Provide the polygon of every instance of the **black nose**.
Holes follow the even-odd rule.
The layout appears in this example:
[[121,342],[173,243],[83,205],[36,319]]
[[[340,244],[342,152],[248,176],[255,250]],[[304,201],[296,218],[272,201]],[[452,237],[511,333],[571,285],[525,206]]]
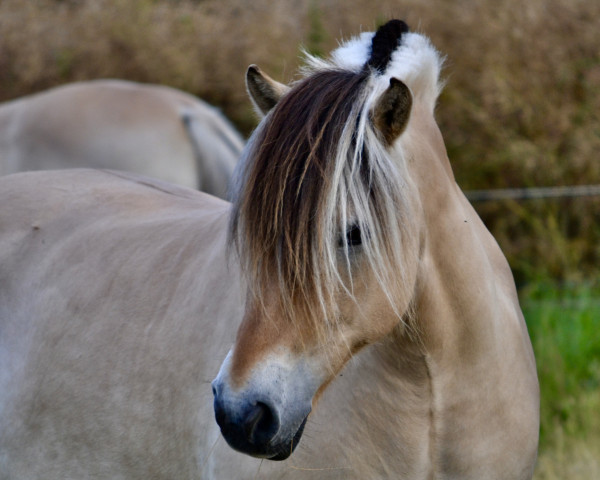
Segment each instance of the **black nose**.
[[216,391],[214,402],[215,417],[223,436],[231,447],[244,453],[261,457],[271,450],[270,443],[279,431],[280,425],[280,420],[276,410],[266,403],[261,401],[254,401],[250,402],[238,401],[230,404],[225,402]]

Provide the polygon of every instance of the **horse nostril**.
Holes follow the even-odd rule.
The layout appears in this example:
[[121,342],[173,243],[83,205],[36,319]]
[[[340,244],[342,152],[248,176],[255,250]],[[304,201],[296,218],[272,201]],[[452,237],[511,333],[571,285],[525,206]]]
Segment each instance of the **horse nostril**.
[[270,445],[280,428],[280,418],[277,410],[265,402],[257,401],[244,401],[243,399],[229,398],[223,395],[222,389],[217,384],[217,392],[214,398],[214,407],[215,419],[221,430],[222,435],[230,446],[235,449],[252,455],[263,454],[268,451]]
[[266,404],[262,402],[258,402],[249,409],[244,424],[244,430],[248,440],[251,444],[258,445],[266,445],[277,433],[280,426],[279,418],[275,411]]

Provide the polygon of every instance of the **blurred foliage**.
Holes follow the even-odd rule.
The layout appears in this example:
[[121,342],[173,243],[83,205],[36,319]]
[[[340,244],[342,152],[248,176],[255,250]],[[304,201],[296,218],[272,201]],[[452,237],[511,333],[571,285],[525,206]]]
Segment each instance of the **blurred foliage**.
[[322,17],[317,0],[313,0],[310,5],[308,12],[309,31],[308,32],[306,46],[306,51],[312,55],[321,57],[328,53],[324,51],[323,46],[326,37],[326,33],[322,21]]
[[[600,437],[600,416],[595,415],[591,417],[578,406],[578,400],[589,394],[600,391],[600,338],[597,334],[600,329],[600,285],[564,285],[558,288],[554,285],[542,282],[528,288],[521,292],[521,303],[535,350],[542,393],[542,420],[541,425],[542,445],[551,441],[550,434],[558,423],[569,433],[580,433],[595,429],[595,434]],[[599,403],[594,410],[600,411]],[[590,420],[597,416],[595,423]]]
[[540,458],[537,479],[557,479],[561,478],[582,479],[599,478],[600,470],[600,354],[600,282],[579,284],[565,283],[558,285],[547,282],[539,282],[520,291],[521,303],[528,326],[536,358],[541,396],[541,421]]
[[[246,135],[257,123],[245,93],[244,74],[248,65],[255,62],[277,80],[292,81],[298,66],[300,45],[319,55],[336,48],[338,40],[372,29],[390,18],[404,18],[413,28],[425,32],[447,57],[444,73],[447,83],[436,112],[458,183],[465,189],[589,184],[600,183],[600,28],[600,3],[577,0],[532,0],[525,3],[514,0],[463,0],[459,2],[406,0],[283,0],[275,3],[268,0],[149,0],[1,0],[0,5],[0,102],[68,82],[109,76],[169,85],[192,93],[220,107]],[[474,205],[506,253],[520,285],[540,278],[579,279],[595,277],[600,259],[600,198],[578,199],[483,203]]]

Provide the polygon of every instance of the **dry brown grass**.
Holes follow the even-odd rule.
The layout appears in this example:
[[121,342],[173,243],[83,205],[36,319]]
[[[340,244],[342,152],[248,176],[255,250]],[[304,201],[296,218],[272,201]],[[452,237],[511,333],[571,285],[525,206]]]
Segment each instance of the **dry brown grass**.
[[281,75],[291,60],[293,64],[289,71],[295,69],[298,45],[306,34],[302,19],[305,15],[300,4],[262,0],[247,2],[239,0],[190,2],[137,0],[50,1],[23,2],[18,0],[5,0],[0,3],[0,100],[12,98],[67,82],[96,78],[115,77],[170,85],[196,94],[221,107],[247,133],[254,124],[244,88],[244,72],[249,63],[259,62],[276,75]]
[[600,442],[596,439],[591,442],[577,438],[564,441],[554,449],[543,452],[539,457],[534,480],[588,480],[600,478]]
[[[68,82],[99,77],[115,77],[166,84],[191,92],[220,107],[247,134],[256,122],[244,91],[243,75],[249,63],[257,63],[276,78],[289,81],[296,71],[301,43],[320,53],[335,47],[338,39],[372,28],[391,17],[405,18],[413,28],[426,32],[448,59],[445,73],[449,81],[440,101],[438,117],[459,183],[465,188],[600,183],[600,36],[598,27],[600,3],[581,0],[482,1],[406,0],[291,0],[274,2],[267,0],[53,0],[1,0],[0,5],[0,101]],[[479,205],[478,210],[501,243],[520,281],[542,276],[568,278],[595,275],[600,258],[600,199]]]

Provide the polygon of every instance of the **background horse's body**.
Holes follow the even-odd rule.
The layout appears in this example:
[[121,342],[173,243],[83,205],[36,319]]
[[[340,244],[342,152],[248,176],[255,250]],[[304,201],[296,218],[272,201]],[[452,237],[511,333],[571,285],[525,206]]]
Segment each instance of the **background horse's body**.
[[71,84],[0,105],[0,175],[26,171],[84,167],[118,169],[137,173],[201,190],[225,198],[231,174],[243,147],[243,140],[227,120],[214,108],[192,96],[168,87],[141,84],[119,80],[99,80]]
[[[196,192],[122,174],[82,171],[18,174],[0,180],[0,478],[77,478],[328,479],[530,479],[536,457],[539,401],[535,362],[508,265],[497,245],[455,183],[441,136],[433,117],[439,63],[428,42],[413,34],[398,59],[401,65],[428,67],[401,77],[409,86],[362,69],[357,88],[380,81],[381,95],[353,97],[383,99],[366,118],[385,133],[371,137],[372,142],[390,141],[385,147],[369,151],[368,162],[383,161],[387,175],[359,185],[380,208],[386,207],[378,188],[390,187],[392,195],[398,185],[378,184],[403,171],[402,190],[407,201],[389,214],[402,216],[402,242],[396,246],[402,269],[392,271],[402,278],[401,317],[381,291],[364,256],[370,241],[376,242],[378,222],[362,237],[356,234],[361,208],[354,208],[331,249],[338,259],[352,255],[339,271],[353,274],[349,290],[334,290],[340,320],[317,332],[329,317],[304,318],[306,311],[283,311],[277,275],[261,280],[272,290],[247,289],[254,278],[243,257],[247,243],[237,244],[242,257],[227,257],[228,204]],[[306,82],[283,94],[284,107],[299,101],[299,112],[308,100],[305,92],[319,88],[319,101],[336,94],[354,74],[335,71],[327,77],[339,82],[332,86]],[[250,92],[270,93],[256,108],[275,108],[262,125],[281,119],[267,78],[251,68]],[[270,185],[254,185],[266,205],[250,202],[246,213],[236,198],[234,220],[255,210],[265,216],[272,202]],[[220,436],[211,407],[210,381],[234,341],[213,385],[216,417],[227,442],[250,454],[284,461],[258,460],[231,450]],[[247,147],[241,183],[252,177],[255,149],[273,145],[259,140],[261,129]],[[274,438],[287,428],[293,434],[285,449],[273,449]],[[300,184],[292,198],[323,199]],[[296,418],[306,402],[312,410],[303,431]],[[269,238],[258,238],[260,253],[269,256]],[[357,57],[361,68],[368,51],[361,43]],[[337,139],[324,127],[322,138]],[[295,223],[297,211],[284,212]],[[400,117],[385,109],[402,108]],[[344,98],[336,104],[347,114]],[[268,215],[265,224],[278,231]],[[346,155],[326,159],[345,162]],[[306,112],[330,112],[314,107]],[[350,129],[360,124],[350,117]],[[360,181],[370,178],[360,169]]]

